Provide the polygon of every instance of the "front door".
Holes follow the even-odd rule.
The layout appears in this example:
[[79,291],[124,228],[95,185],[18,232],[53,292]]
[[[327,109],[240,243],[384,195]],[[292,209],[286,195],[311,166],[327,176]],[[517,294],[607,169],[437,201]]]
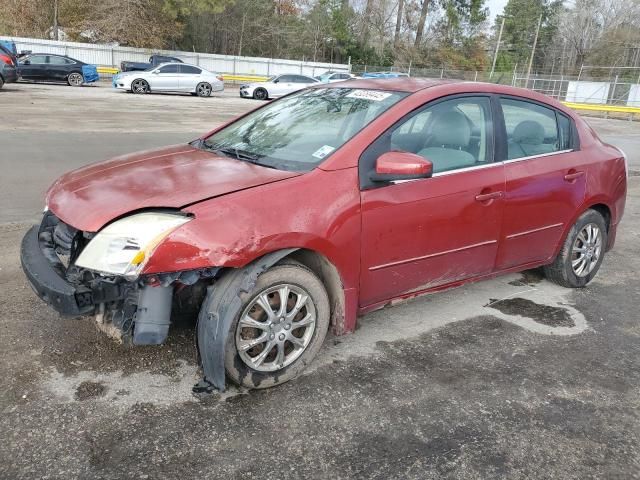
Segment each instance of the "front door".
[[31,55],[19,62],[19,67],[20,75],[23,79],[34,80],[44,80],[46,72],[47,64],[45,55]]
[[149,76],[149,83],[152,91],[175,91],[179,90],[179,77],[180,77],[178,64],[169,64],[160,67]]
[[586,186],[586,173],[581,165],[580,152],[574,150],[571,120],[560,112],[536,103],[510,97],[500,99],[504,120],[504,129],[508,143],[505,165],[506,189],[505,206],[501,245],[497,261],[497,268],[503,269],[551,259],[565,232],[584,199]]
[[[360,297],[362,307],[402,295],[489,273],[494,270],[502,219],[504,184],[504,167],[502,163],[493,163],[494,140],[490,98],[482,96],[460,96],[432,103],[402,120],[370,146],[360,159],[361,204],[362,208],[362,249]],[[423,156],[433,163],[434,173],[432,178],[378,185],[368,179],[369,173],[374,170],[376,157],[388,150],[404,150]]]

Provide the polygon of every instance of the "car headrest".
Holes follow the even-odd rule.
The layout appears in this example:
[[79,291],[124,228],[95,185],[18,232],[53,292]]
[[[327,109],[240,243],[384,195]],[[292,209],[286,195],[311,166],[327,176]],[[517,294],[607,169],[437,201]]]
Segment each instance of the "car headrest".
[[440,113],[434,121],[432,131],[433,136],[430,144],[437,146],[467,147],[469,143],[471,135],[471,128],[467,119],[462,113],[453,110]]
[[545,135],[544,127],[536,121],[530,120],[526,120],[519,123],[515,128],[513,132],[512,138],[514,142],[532,145],[539,145],[543,143]]

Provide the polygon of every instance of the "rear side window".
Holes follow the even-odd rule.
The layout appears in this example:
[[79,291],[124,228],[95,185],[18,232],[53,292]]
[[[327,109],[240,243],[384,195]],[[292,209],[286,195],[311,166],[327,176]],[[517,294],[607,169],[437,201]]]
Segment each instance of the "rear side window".
[[507,159],[515,159],[538,155],[546,154],[569,149],[571,144],[571,135],[570,120],[562,114],[557,113],[554,109],[545,107],[531,102],[502,98],[501,103],[507,135]]
[[181,65],[180,68],[181,73],[190,74],[200,74],[201,70],[199,68],[187,65]]

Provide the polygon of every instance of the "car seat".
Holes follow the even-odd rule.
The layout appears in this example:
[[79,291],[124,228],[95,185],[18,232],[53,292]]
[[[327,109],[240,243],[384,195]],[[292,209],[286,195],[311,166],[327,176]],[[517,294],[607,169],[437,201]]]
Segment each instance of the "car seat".
[[460,112],[450,110],[438,114],[433,121],[431,131],[431,138],[427,141],[427,146],[417,153],[433,163],[433,173],[471,166],[475,164],[476,160],[472,154],[465,150],[469,144],[471,136],[471,128],[468,119]]
[[508,158],[513,159],[553,152],[555,148],[553,144],[548,144],[544,143],[545,137],[545,132],[544,128],[539,122],[531,120],[524,120],[517,125],[514,130],[511,138],[508,143]]

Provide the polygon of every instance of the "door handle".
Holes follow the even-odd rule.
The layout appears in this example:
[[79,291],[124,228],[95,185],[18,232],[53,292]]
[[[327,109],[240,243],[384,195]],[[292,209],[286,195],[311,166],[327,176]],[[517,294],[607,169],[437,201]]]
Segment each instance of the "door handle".
[[571,182],[584,175],[584,171],[570,171],[570,172],[564,175],[564,180],[568,182]]
[[502,191],[496,191],[494,192],[486,193],[482,193],[475,196],[476,201],[482,202],[486,202],[495,199],[500,198],[504,195]]

